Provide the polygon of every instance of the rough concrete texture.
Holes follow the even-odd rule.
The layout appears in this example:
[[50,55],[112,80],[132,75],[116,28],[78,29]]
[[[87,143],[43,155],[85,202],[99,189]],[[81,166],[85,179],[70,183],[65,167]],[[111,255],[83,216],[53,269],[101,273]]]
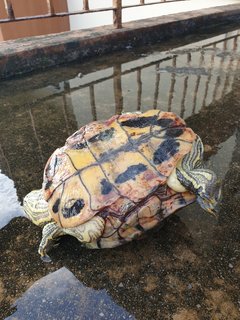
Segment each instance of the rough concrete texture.
[[119,50],[122,50],[128,46],[136,46],[142,44],[159,42],[168,38],[183,34],[192,33],[200,28],[205,28],[215,24],[232,22],[240,20],[240,4],[234,4],[220,7],[210,8],[182,13],[168,15],[157,18],[148,19],[124,24],[123,29],[114,29],[110,26],[61,33],[20,39],[8,41],[1,43],[0,54],[0,78],[7,78],[18,74],[22,74],[60,64],[76,60],[81,60]]

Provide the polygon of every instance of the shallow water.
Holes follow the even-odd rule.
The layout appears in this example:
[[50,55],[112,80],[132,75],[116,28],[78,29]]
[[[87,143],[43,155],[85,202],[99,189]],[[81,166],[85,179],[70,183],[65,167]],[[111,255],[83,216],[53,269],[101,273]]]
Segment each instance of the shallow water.
[[[0,229],[0,253],[1,257],[0,280],[0,319],[171,319],[175,320],[184,319],[239,319],[240,302],[239,289],[240,262],[239,258],[240,156],[240,43],[239,30],[233,26],[219,28],[218,34],[201,34],[143,48],[126,48],[126,52],[98,58],[82,64],[76,63],[0,83]],[[81,248],[76,240],[70,237],[62,238],[58,247],[51,251],[52,263],[44,264],[36,253],[41,236],[41,230],[22,217],[12,218],[22,214],[19,202],[32,189],[40,188],[44,165],[51,153],[58,147],[64,144],[65,139],[82,125],[93,120],[107,118],[114,114],[129,111],[146,110],[151,108],[174,111],[184,118],[189,126],[202,137],[206,149],[205,157],[206,165],[213,169],[223,181],[223,197],[218,219],[213,219],[203,212],[196,203],[191,205],[169,219],[160,230],[149,235],[146,239],[111,250],[88,250]]]

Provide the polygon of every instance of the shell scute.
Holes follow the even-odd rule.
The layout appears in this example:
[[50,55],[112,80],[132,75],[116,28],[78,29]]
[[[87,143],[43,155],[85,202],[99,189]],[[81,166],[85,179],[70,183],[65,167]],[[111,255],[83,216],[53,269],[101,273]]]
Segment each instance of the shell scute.
[[114,158],[116,154],[120,152],[125,150],[128,142],[128,138],[125,133],[124,135],[121,128],[117,122],[113,122],[107,127],[105,126],[103,131],[97,135],[101,138],[93,139],[91,137],[89,141],[88,136],[86,136],[86,138],[87,144],[90,151],[93,154],[97,161],[104,162],[108,159],[110,158]]
[[43,191],[44,189],[45,198],[48,202],[48,200],[53,194],[56,188],[58,188],[62,183],[64,181],[70,177],[75,174],[75,169],[71,162],[70,163],[69,158],[65,152],[64,153],[65,149],[64,147],[56,150],[52,155],[48,161],[44,172]]
[[74,227],[79,225],[79,216],[81,216],[81,221],[85,222],[95,215],[95,211],[91,210],[89,194],[79,178],[79,175],[73,175],[71,178],[66,180],[55,189],[53,194],[48,201],[49,205],[49,209],[52,214],[53,219],[61,226],[66,228],[70,227]]
[[[93,166],[89,167],[82,171],[80,175],[81,180],[83,184],[89,195],[90,201],[90,206],[91,210],[100,210],[103,206],[108,206],[118,199],[119,195],[114,186],[110,181],[106,180],[106,177],[102,169],[98,164]],[[110,192],[106,192],[107,189]],[[105,184],[105,189],[104,187]]]
[[69,160],[69,161],[72,165],[74,167],[75,171],[78,170],[78,171],[82,170],[91,165],[95,163],[95,159],[93,155],[87,149],[83,150],[74,150],[70,149],[65,151],[65,155],[68,156]]

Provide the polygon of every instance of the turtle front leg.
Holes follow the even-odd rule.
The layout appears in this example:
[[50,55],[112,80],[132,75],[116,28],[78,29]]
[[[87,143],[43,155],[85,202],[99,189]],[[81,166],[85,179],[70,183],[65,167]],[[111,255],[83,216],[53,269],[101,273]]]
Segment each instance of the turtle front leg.
[[63,229],[58,226],[55,222],[51,222],[47,224],[46,224],[43,229],[42,232],[42,238],[41,242],[39,246],[38,252],[41,256],[42,261],[47,262],[51,262],[51,258],[47,255],[47,252],[53,243],[54,239],[58,238],[58,237],[66,234],[63,230]]

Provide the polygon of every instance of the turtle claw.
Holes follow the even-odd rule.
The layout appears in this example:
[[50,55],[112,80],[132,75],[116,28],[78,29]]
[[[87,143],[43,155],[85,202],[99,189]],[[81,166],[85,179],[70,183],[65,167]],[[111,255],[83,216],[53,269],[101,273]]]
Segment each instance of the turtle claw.
[[45,249],[41,247],[40,246],[38,252],[40,255],[41,259],[44,263],[48,263],[52,262],[51,258],[50,257],[46,252],[46,249]]
[[50,257],[50,255],[49,257],[46,253],[45,255],[41,256],[41,260],[45,263],[49,263],[53,261],[52,260]]
[[40,254],[42,262],[50,262],[52,261],[50,257],[47,254],[48,251],[53,247],[59,244],[58,243],[54,241],[59,238],[59,236],[64,234],[64,233],[60,227],[54,222],[50,222],[44,226],[42,233],[42,238],[41,242],[39,246],[38,253]]

